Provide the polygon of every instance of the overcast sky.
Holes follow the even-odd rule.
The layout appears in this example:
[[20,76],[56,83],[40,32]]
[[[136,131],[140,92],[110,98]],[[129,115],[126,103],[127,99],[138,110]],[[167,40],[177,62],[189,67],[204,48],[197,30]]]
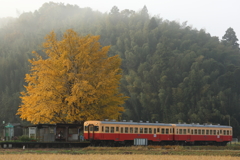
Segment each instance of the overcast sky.
[[[98,10],[102,12],[109,12],[113,6],[117,6],[120,11],[126,9],[130,9],[135,11],[139,11],[145,4],[150,15],[159,15],[162,19],[175,20],[181,23],[188,20],[188,25],[190,25],[194,28],[200,29],[204,29],[213,36],[217,36],[221,39],[225,32],[229,27],[232,27],[236,33],[239,40],[240,40],[240,0],[50,0],[56,2],[61,2],[65,4],[75,4],[82,8],[86,7],[90,7],[94,10]],[[17,11],[20,13],[24,12],[28,12],[38,10],[44,2],[50,2],[46,0],[0,0],[0,18],[5,17],[18,17]]]

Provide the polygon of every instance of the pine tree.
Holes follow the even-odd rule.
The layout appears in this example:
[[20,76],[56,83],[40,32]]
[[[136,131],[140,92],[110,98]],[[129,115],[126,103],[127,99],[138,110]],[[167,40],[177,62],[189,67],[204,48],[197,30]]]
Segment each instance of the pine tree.
[[239,45],[237,42],[239,40],[237,39],[235,31],[234,32],[233,28],[229,27],[231,28],[228,28],[225,34],[222,38],[222,42],[225,44],[235,47],[237,47],[238,49]]

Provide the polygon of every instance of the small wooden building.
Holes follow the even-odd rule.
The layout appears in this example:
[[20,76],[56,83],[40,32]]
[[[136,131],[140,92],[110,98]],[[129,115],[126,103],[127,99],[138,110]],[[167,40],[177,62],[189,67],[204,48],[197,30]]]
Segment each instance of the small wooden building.
[[22,135],[23,133],[22,125],[19,123],[8,123],[4,128],[4,134],[3,132],[4,136],[4,140],[13,140],[17,138],[15,137],[18,137]]
[[80,135],[82,132],[82,125],[80,124],[64,124],[59,123],[55,124],[41,124],[29,126],[24,128],[24,135],[26,135],[37,140],[37,141],[44,142],[53,142],[58,141],[69,142],[80,141]]

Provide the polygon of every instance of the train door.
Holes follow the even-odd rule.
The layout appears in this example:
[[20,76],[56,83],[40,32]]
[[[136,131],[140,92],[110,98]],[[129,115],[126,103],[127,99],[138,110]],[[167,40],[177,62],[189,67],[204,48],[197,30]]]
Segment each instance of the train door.
[[120,136],[119,131],[120,127],[118,126],[116,126],[115,133],[115,141],[119,141],[120,140]]
[[222,142],[222,138],[220,134],[220,130],[217,130],[217,140],[218,142]]
[[89,124],[88,127],[88,139],[90,140],[94,140],[94,125],[93,124]]
[[189,127],[187,130],[187,142],[191,141],[191,129]]

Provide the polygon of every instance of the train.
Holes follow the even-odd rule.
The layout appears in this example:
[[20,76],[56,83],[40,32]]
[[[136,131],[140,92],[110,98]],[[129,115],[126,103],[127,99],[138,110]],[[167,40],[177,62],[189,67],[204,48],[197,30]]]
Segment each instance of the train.
[[114,120],[110,121],[108,120],[100,121],[95,120],[91,121],[84,121],[84,139],[90,141],[93,146],[123,146],[138,145],[219,145],[223,146],[227,145],[227,143],[232,141],[232,127],[223,125],[203,124],[194,123],[190,124],[182,123],[174,124],[162,123],[154,122],[156,123],[142,122],[124,121],[118,122]]

